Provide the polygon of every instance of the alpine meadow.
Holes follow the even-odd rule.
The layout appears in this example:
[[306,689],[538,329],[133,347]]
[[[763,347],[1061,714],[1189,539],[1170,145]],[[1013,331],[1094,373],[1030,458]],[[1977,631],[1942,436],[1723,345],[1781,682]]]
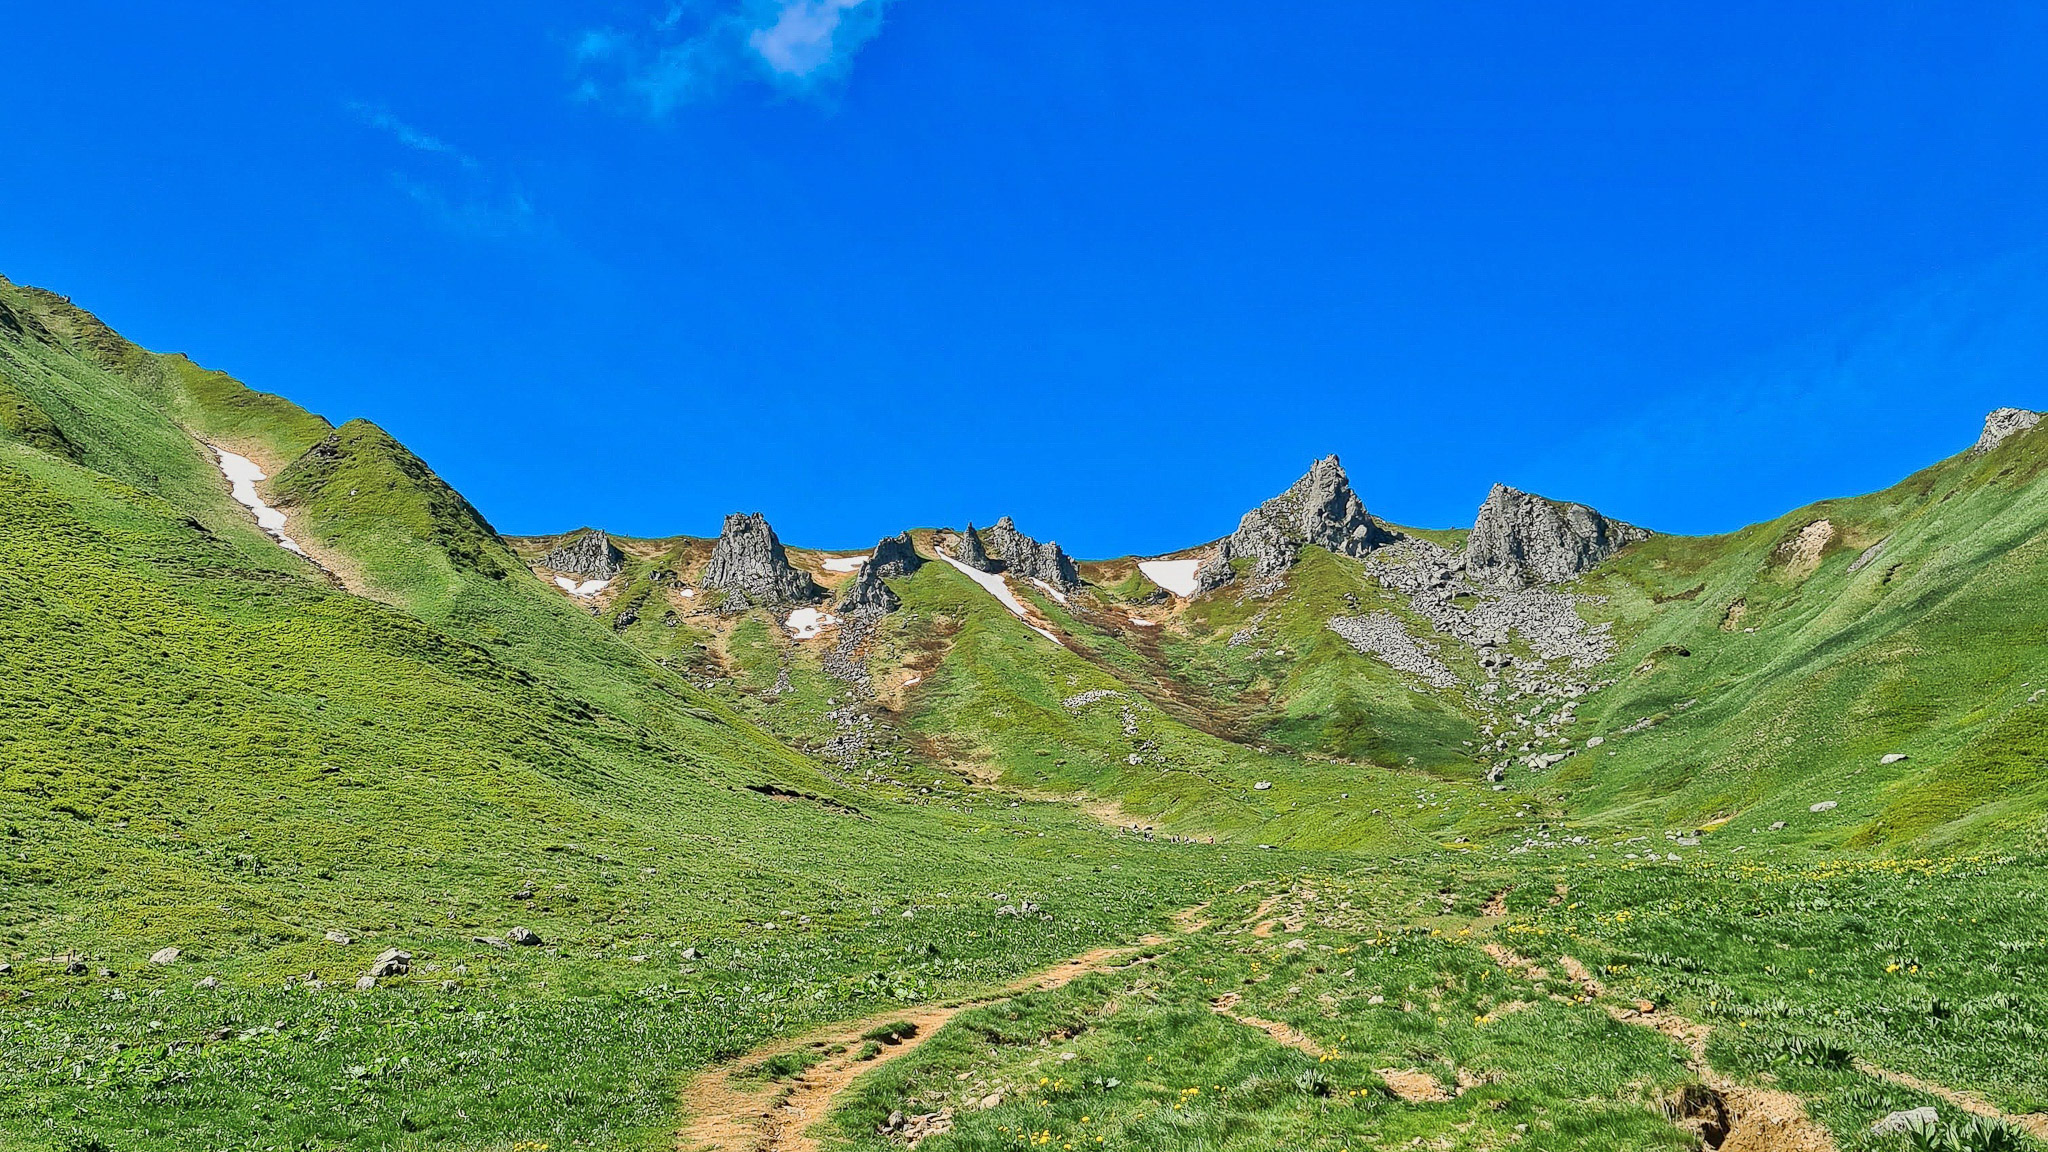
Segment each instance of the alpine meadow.
[[1215,541],[1165,556],[1079,561],[1013,523],[911,529],[856,554],[786,546],[761,516],[731,515],[717,538],[503,537],[425,462],[370,422],[338,426],[185,358],[141,350],[58,294],[0,285],[0,826],[0,1144],[56,1152],[141,1149],[1026,1148],[2029,1149],[2048,1139],[2048,917],[2038,886],[2048,834],[2048,437],[2034,412],[2001,409],[1956,453],[1877,493],[1822,502],[1721,537],[1672,536],[1499,486],[1464,531],[1418,531],[1375,518],[1330,456]]

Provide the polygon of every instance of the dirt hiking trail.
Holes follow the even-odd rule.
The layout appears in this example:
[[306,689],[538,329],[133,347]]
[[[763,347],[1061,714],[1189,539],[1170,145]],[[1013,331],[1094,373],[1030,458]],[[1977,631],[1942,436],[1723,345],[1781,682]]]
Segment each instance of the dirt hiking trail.
[[[1022,992],[1057,989],[1087,974],[1131,966],[1124,961],[1144,949],[1166,943],[1169,937],[1149,934],[1132,944],[1091,950],[1030,974],[985,995],[889,1011],[826,1026],[803,1036],[778,1040],[695,1076],[684,1089],[681,1104],[687,1120],[676,1144],[680,1152],[815,1152],[821,1144],[806,1131],[822,1119],[860,1075],[915,1051],[962,1011],[1001,1001]],[[808,1051],[826,1053],[821,1060],[784,1082],[746,1075],[771,1057]],[[863,1060],[864,1033],[899,1023],[913,1025],[914,1031]],[[1203,905],[1174,914],[1174,921],[1183,933],[1199,930]]]

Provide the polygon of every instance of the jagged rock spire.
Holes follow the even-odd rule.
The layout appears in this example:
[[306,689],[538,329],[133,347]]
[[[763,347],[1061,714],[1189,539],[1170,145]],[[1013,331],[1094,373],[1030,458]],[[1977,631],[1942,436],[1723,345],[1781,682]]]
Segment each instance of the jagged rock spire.
[[1469,578],[1485,587],[1515,588],[1566,581],[1595,567],[1626,545],[1651,536],[1647,530],[1609,518],[1583,505],[1554,501],[1496,484],[1481,508],[1467,544],[1466,565]]
[[610,542],[606,532],[593,529],[574,536],[541,557],[541,565],[553,571],[595,579],[609,580],[624,568],[624,555]]
[[750,604],[771,605],[814,602],[822,597],[823,592],[807,573],[792,567],[775,532],[760,514],[732,514],[725,518],[721,533],[701,581],[706,589],[727,591],[727,608],[744,608]]
[[1231,560],[1245,558],[1255,560],[1255,575],[1265,579],[1293,566],[1305,545],[1359,558],[1394,537],[1373,520],[1352,488],[1336,454],[1315,461],[1310,470],[1284,492],[1245,514],[1236,530],[1196,573],[1200,591],[1211,591],[1235,578]]
[[916,553],[910,534],[905,532],[880,541],[847,590],[837,608],[841,613],[848,614],[863,609],[892,611],[900,605],[899,599],[885,582],[885,578],[896,578],[911,575],[926,562]]
[[1037,580],[1062,590],[1071,590],[1079,587],[1081,582],[1073,562],[1055,542],[1040,543],[1017,529],[1011,517],[1005,515],[986,534],[988,549],[995,556],[1001,558],[1003,570],[1024,579]]
[[978,532],[970,520],[956,545],[954,559],[967,566],[983,572],[995,572],[998,566],[993,563]]
[[1979,454],[1993,450],[2006,439],[2018,433],[2032,428],[2042,421],[2044,413],[2009,407],[1995,410],[1987,416],[1979,439],[1971,450],[1971,454]]

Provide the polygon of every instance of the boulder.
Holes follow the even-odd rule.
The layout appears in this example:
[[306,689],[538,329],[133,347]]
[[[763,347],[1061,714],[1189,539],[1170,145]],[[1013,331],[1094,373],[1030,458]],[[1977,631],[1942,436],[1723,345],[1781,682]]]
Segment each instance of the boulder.
[[1566,581],[1590,570],[1625,546],[1651,536],[1648,531],[1601,515],[1587,506],[1556,501],[1496,484],[1480,509],[1465,552],[1466,574],[1476,583],[1494,588],[1517,589]]
[[2000,408],[1987,415],[1980,437],[1969,453],[1973,455],[1987,452],[1996,448],[2007,439],[2016,434],[2033,428],[2043,420],[2043,413],[2016,408]]
[[163,948],[153,953],[149,958],[149,964],[160,966],[175,963],[181,956],[181,949],[173,946]]
[[525,927],[514,927],[507,934],[507,939],[512,944],[524,946],[540,946],[544,941],[538,934]]
[[728,592],[727,608],[744,608],[750,604],[766,606],[816,602],[824,593],[808,574],[793,567],[774,531],[760,514],[734,514],[726,516],[720,536],[700,582],[706,589]]
[[374,959],[368,975],[374,978],[406,975],[410,970],[412,955],[404,950],[393,948],[381,953]]
[[838,606],[838,611],[845,615],[864,609],[892,612],[901,602],[885,582],[885,578],[898,578],[912,574],[926,562],[917,554],[908,531],[878,542],[870,558],[850,583]]
[[1908,1110],[1891,1112],[1873,1124],[1870,1130],[1872,1135],[1886,1136],[1906,1133],[1916,1126],[1939,1123],[1938,1111],[1929,1105]]
[[542,566],[559,573],[591,579],[609,580],[623,569],[625,556],[610,542],[604,531],[592,529],[577,534],[543,556],[541,560]]
[[375,988],[377,983],[377,977],[372,975],[364,975],[356,980],[354,986],[356,990],[367,990]]
[[1308,472],[1282,493],[1243,515],[1236,530],[1196,572],[1198,592],[1207,592],[1230,582],[1236,576],[1231,560],[1251,559],[1256,578],[1268,579],[1294,566],[1303,547],[1312,546],[1359,558],[1394,537],[1373,520],[1351,486],[1337,456],[1331,455],[1315,462]]

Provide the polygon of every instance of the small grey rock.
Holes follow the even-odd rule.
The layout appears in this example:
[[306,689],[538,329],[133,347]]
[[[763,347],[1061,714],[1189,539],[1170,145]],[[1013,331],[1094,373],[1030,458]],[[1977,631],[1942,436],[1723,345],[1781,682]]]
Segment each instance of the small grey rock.
[[328,942],[340,945],[349,945],[353,943],[353,938],[343,932],[336,930],[327,930],[324,938]]
[[393,948],[380,953],[374,960],[368,974],[372,977],[402,976],[409,973],[413,957],[410,953],[400,949]]
[[364,975],[356,980],[354,985],[355,989],[361,991],[375,988],[377,983],[377,977],[370,975]]
[[1880,765],[1890,765],[1906,761],[1910,758],[1908,754],[1900,753],[1890,753],[1882,756],[1880,759]]
[[149,957],[149,964],[160,966],[167,965],[177,962],[182,953],[180,947],[170,946],[158,950]]
[[695,946],[684,948],[681,954],[681,958],[687,960],[695,960],[700,959],[702,954]]
[[1810,806],[1809,811],[1812,813],[1823,813],[1832,810],[1838,806],[1838,802],[1830,800],[1817,803]]
[[525,927],[515,927],[506,935],[509,942],[516,945],[527,946],[538,946],[544,942],[538,934]]
[[1904,1133],[1917,1124],[1932,1124],[1938,1122],[1939,1117],[1936,1108],[1924,1106],[1908,1110],[1892,1112],[1873,1124],[1870,1130],[1871,1134],[1880,1136]]
[[195,990],[210,990],[215,989],[221,986],[221,982],[217,977],[209,975],[196,982],[194,986]]

